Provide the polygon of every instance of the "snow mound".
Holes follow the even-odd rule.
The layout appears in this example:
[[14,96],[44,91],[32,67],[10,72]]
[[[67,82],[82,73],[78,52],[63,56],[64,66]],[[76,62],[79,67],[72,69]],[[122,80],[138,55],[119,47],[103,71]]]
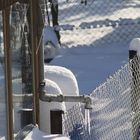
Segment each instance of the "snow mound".
[[[70,96],[70,95],[74,96],[78,96],[79,94],[78,82],[77,82],[76,78],[72,72],[73,71],[71,71],[68,69],[64,67],[58,66],[52,66],[44,65],[45,78],[49,79],[55,82],[60,88],[63,94],[63,95],[67,96],[65,95]],[[69,109],[76,104],[74,103],[66,103],[66,108]]]
[[45,133],[41,131],[40,131],[37,127],[33,129],[27,136],[24,140],[71,140],[67,137],[62,135],[56,135],[58,134],[54,135],[46,135]]

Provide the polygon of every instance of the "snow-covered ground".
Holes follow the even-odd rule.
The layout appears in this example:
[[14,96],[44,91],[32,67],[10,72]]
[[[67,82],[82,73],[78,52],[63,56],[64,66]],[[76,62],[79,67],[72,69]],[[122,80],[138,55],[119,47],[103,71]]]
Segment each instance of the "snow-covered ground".
[[89,94],[98,86],[106,80],[109,76],[113,74],[123,65],[127,62],[128,62],[128,47],[118,43],[119,44],[110,44],[109,48],[105,46],[99,47],[86,46],[69,48],[62,49],[62,54],[56,57],[51,63],[51,65],[58,65],[66,67],[70,69],[75,75],[78,81],[79,88],[80,92],[80,94]]
[[116,71],[124,64],[128,61],[128,50],[130,41],[134,38],[140,36],[140,33],[137,31],[140,29],[139,20],[139,7],[140,1],[136,0],[130,0],[129,2],[125,0],[118,0],[120,1],[110,0],[112,1],[106,0],[105,2],[102,0],[88,0],[86,5],[80,3],[80,1],[72,0],[67,1],[69,2],[63,1],[59,1],[60,6],[59,7],[60,11],[59,12],[59,22],[62,29],[60,33],[61,33],[61,37],[62,47],[60,55],[55,58],[51,63],[51,65],[57,65],[64,66],[68,68],[74,72],[78,81],[79,86],[80,94],[88,94],[92,92],[95,88],[105,81],[108,76],[113,74]]
[[67,137],[62,135],[56,135],[58,134],[54,135],[48,135],[41,131],[37,128],[33,128],[32,132],[30,132],[24,140],[71,140]]

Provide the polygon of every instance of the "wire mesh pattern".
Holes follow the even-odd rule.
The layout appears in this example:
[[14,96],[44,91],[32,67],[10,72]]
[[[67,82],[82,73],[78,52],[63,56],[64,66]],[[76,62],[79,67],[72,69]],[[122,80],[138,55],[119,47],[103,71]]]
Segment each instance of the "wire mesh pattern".
[[[140,115],[140,103],[139,105],[140,97],[139,93],[140,89],[140,72],[139,65],[140,59],[139,57],[135,57],[135,58],[125,65],[112,76],[111,76],[107,79],[105,83],[104,83],[98,87],[92,92],[90,96],[92,97],[93,101],[93,108],[91,112],[90,113],[90,133],[87,133],[87,130],[82,127],[82,129],[80,129],[84,135],[79,135],[83,138],[77,138],[78,140],[85,139],[83,140],[88,140],[92,139],[97,140],[138,140],[139,131]],[[73,107],[75,108],[69,111],[68,112],[67,117],[64,118],[65,122],[64,124],[67,129],[67,132],[65,129],[64,133],[69,134],[71,137],[71,132],[75,130],[73,129],[78,125],[84,126],[84,121],[79,114],[83,115],[82,114],[80,108],[81,107]],[[72,138],[72,140],[75,140],[75,138]]]
[[87,140],[92,140],[92,135],[90,135],[88,130],[86,129],[85,125],[84,114],[83,110],[84,110],[83,106],[79,104],[76,105],[66,112],[63,116],[63,132],[65,135],[70,136],[70,139],[73,140],[84,140],[89,139]]
[[[138,37],[140,36],[139,30],[140,28],[140,19],[139,15],[140,9],[140,1],[138,0],[121,0],[117,1],[113,0],[104,0],[106,1],[100,0],[63,0],[61,1],[54,1],[59,4],[58,5],[59,10],[58,11],[58,20],[59,26],[57,30],[60,30],[61,39],[62,47],[68,47],[80,45],[86,45],[97,46],[106,45],[108,46],[112,44],[110,43],[122,42],[128,44],[133,38]],[[47,16],[45,8],[47,4],[49,8],[50,7],[50,3],[41,2],[40,7],[42,12],[42,16],[45,22],[45,16]],[[51,21],[52,19],[50,9],[49,10],[49,17]]]
[[[140,83],[139,79],[139,59],[140,58],[136,57],[124,66],[117,72],[112,76],[107,79],[107,81],[97,88],[92,92],[91,96],[93,100],[93,108],[90,114],[90,129],[91,133],[88,133],[85,126],[84,116],[80,109],[82,107],[75,107],[71,110],[67,112],[66,116],[64,118],[64,133],[70,136],[72,140],[82,140],[80,139],[88,140],[92,139],[97,140],[137,140],[139,131],[139,122],[140,118],[139,113],[139,101],[140,97],[139,92]],[[127,47],[132,39],[140,36],[140,19],[139,15],[140,5],[140,1],[136,0],[104,0],[106,1],[100,0],[66,0],[68,1],[62,0],[63,1],[58,1],[59,5],[59,11],[58,15],[59,25],[59,29],[61,37],[61,47],[74,47],[81,46],[79,47],[96,46],[113,46],[114,43],[122,43]]]
[[129,0],[131,1],[123,0],[116,1],[112,0],[87,0],[86,4],[79,0],[69,0],[67,1],[60,1],[59,4],[59,21],[62,46],[71,47],[69,46],[86,45],[100,46],[103,45],[109,45],[112,43],[117,42],[130,43],[130,42],[133,38],[138,37],[140,36],[140,34],[138,31],[140,27],[139,8],[140,10],[140,1],[136,0]]

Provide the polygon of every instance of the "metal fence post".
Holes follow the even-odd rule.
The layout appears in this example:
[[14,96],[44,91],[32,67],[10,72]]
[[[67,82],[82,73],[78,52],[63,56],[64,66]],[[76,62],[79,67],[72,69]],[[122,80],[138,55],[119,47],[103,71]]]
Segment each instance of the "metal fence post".
[[10,29],[10,25],[9,18],[10,12],[10,8],[8,7],[3,10],[3,24],[4,28],[3,26],[4,36],[4,54],[5,58],[4,56],[5,68],[5,79],[6,89],[5,87],[6,93],[7,109],[7,128],[8,126],[7,130],[8,134],[7,135],[7,140],[13,140],[13,114],[12,116],[13,112],[12,111],[13,109],[12,104],[13,106],[12,91],[12,81],[11,76],[12,78],[11,73],[11,63],[10,59],[11,61],[10,48],[10,33],[9,35]]
[[139,72],[138,73],[139,68],[138,61],[137,63],[138,58],[137,55],[137,51],[133,50],[129,50],[129,59],[131,64],[130,64],[132,75],[132,79],[131,94],[131,103],[132,111],[135,112],[138,110],[138,105],[136,96],[137,92],[136,90],[137,86],[136,88],[138,81],[137,76]]
[[139,95],[140,89],[140,75],[139,58],[138,54],[139,50],[138,47],[140,47],[140,39],[136,39],[138,38],[134,39],[133,39],[130,44],[129,54],[130,66],[131,71],[132,75],[131,93],[131,105],[133,117],[132,120],[132,134],[133,140],[137,140],[138,138],[140,118],[139,107],[139,103],[138,103],[140,99],[140,93]]

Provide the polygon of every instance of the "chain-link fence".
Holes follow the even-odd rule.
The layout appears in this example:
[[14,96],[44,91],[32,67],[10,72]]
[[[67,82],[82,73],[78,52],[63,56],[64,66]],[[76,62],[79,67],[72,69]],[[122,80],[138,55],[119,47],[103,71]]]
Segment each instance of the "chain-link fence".
[[68,136],[70,136],[70,139],[73,140],[84,140],[89,139],[87,140],[92,140],[92,134],[89,133],[89,131],[86,126],[87,126],[85,119],[84,108],[82,105],[78,104],[76,105],[70,109],[65,113],[64,112],[63,119],[63,133]]
[[81,107],[75,107],[69,111],[64,119],[64,122],[65,134],[69,134],[72,140],[82,140],[80,139],[88,140],[92,139],[97,140],[138,140],[139,130],[140,117],[139,113],[140,109],[140,103],[139,105],[140,97],[139,93],[140,91],[140,71],[139,66],[140,58],[136,57],[128,63],[119,70],[104,83],[97,88],[92,92],[90,96],[92,97],[93,101],[93,108],[91,112],[90,110],[90,133],[88,133],[87,129],[85,129],[84,115],[83,115]]
[[[52,11],[48,9],[48,13],[47,14],[45,9],[47,4],[48,6],[49,4],[48,8],[51,7],[49,3],[50,2],[54,3],[54,5],[58,2],[58,10],[55,14],[58,21],[56,21],[56,25],[59,24],[59,28],[60,32],[61,40],[62,47],[68,47],[80,45],[100,46],[102,45],[107,46],[111,45],[111,43],[121,42],[122,43],[128,44],[133,38],[138,37],[140,36],[139,30],[140,28],[140,1],[138,0],[120,0],[118,1],[112,0],[63,0],[59,1],[55,0],[46,0],[46,2],[43,1],[41,5],[40,5],[42,12],[43,18],[45,18],[45,16],[49,15],[49,19],[51,23],[52,19]],[[54,6],[54,11],[55,11],[55,7]],[[50,23],[52,27],[53,26],[52,24]]]
[[[81,110],[83,110],[81,106],[76,106],[67,112],[64,116],[64,133],[70,136],[72,140],[111,140],[137,140],[138,131],[139,123],[139,90],[140,84],[139,79],[139,58],[134,58],[134,60],[124,66],[103,84],[97,88],[92,92],[91,96],[93,100],[93,108],[90,114],[90,134],[87,130],[85,126],[84,115]],[[132,39],[140,36],[140,31],[139,33],[140,25],[140,0],[82,0],[62,0],[57,2],[59,7],[58,16],[59,29],[61,38],[61,46],[64,47],[91,46],[113,46],[114,42],[116,44],[122,43],[127,47]]]
[[58,21],[60,26],[60,30],[61,40],[62,46],[68,47],[80,45],[100,46],[102,45],[107,46],[117,42],[128,43],[134,38],[140,36],[139,30],[140,28],[140,1],[136,0],[121,0],[117,1],[113,0],[84,0],[88,2],[85,3],[81,0],[66,0],[68,1],[63,0],[62,1],[58,1],[59,5]]

